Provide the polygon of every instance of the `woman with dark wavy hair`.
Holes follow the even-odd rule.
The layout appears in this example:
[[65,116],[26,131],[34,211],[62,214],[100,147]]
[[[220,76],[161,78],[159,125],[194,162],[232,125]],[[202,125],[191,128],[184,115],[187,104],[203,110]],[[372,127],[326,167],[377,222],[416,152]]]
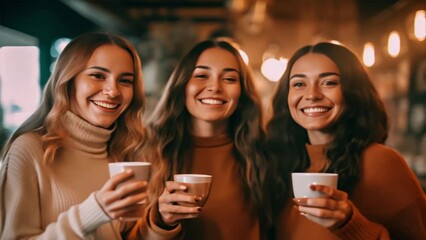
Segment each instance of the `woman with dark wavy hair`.
[[131,161],[139,160],[145,137],[145,131],[142,118],[145,101],[143,87],[141,63],[137,52],[131,43],[121,37],[105,33],[85,33],[72,40],[59,56],[52,74],[45,88],[40,106],[13,134],[3,149],[0,182],[0,239],[121,239],[135,223],[119,221],[120,217],[136,210],[143,210],[143,206],[137,203],[148,198],[147,189],[147,182],[136,181],[132,183],[124,183],[124,187],[114,188],[120,183],[129,179],[133,174],[128,172],[122,173],[110,178],[108,170],[108,162]]
[[[226,41],[205,40],[196,45],[177,65],[169,80],[162,97],[149,121],[148,131],[149,135],[150,154],[147,159],[153,161],[153,169],[157,169],[150,182],[150,191],[152,204],[144,223],[140,222],[141,227],[133,236],[142,236],[146,233],[155,234],[157,239],[261,239],[261,234],[259,218],[262,207],[262,181],[266,167],[261,148],[262,132],[260,122],[260,110],[249,70],[236,48]],[[194,196],[189,196],[178,193],[182,186],[173,180],[173,175],[178,173],[195,173],[212,175],[212,183],[209,198],[203,208],[177,205],[177,202],[195,203],[198,199]]]
[[[416,177],[399,154],[394,150],[384,145],[387,135],[388,127],[387,118],[383,104],[367,73],[358,58],[349,50],[343,46],[330,43],[318,43],[298,50],[289,61],[287,70],[279,83],[273,99],[273,109],[274,115],[267,127],[268,148],[272,162],[269,169],[279,176],[276,183],[275,209],[280,209],[276,225],[277,239],[312,232],[318,239],[320,231],[327,235],[315,222],[321,223],[330,234],[345,239],[385,239],[389,238],[386,228],[393,239],[423,239],[426,235],[426,212],[425,195]],[[291,172],[326,172],[339,174],[338,189],[320,185],[312,185],[310,189],[324,193],[329,198],[317,198],[293,199],[300,214],[292,208],[287,199],[291,198]],[[329,224],[324,224],[321,218],[329,219]]]

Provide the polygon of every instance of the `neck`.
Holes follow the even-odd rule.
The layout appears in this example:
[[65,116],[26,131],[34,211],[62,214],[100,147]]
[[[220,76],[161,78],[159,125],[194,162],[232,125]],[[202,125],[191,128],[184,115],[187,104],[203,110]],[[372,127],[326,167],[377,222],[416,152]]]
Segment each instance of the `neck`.
[[190,127],[192,136],[193,135],[199,137],[213,137],[222,135],[227,133],[228,131],[228,123],[227,121],[217,122],[197,121],[192,121]]
[[311,145],[318,145],[327,144],[331,142],[333,138],[331,134],[318,131],[308,131],[308,135],[309,139]]

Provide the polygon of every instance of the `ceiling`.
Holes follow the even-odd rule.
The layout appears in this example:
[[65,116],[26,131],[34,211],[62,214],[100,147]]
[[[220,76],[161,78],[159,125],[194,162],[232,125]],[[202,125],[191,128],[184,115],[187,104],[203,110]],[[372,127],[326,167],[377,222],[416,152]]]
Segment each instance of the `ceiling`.
[[[99,26],[108,29],[133,33],[145,32],[151,23],[172,22],[183,20],[188,20],[195,23],[228,23],[236,17],[250,10],[251,6],[255,4],[256,0],[61,0],[66,5],[94,23]],[[276,18],[293,20],[298,18],[298,14],[303,14],[303,10],[306,5],[313,1],[325,1],[329,3],[341,0],[257,0],[266,3],[266,10],[271,17]],[[397,2],[399,0],[358,0],[356,5],[359,9],[359,16],[361,21],[365,21]]]

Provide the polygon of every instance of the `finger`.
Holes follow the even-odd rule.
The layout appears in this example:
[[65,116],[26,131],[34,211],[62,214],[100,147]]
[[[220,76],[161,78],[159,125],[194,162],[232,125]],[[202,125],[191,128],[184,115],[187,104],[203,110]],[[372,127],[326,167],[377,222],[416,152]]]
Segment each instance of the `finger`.
[[293,201],[294,202],[298,205],[300,206],[315,207],[322,208],[326,208],[331,210],[338,209],[340,205],[340,202],[344,202],[342,201],[337,201],[333,199],[325,197],[322,197],[318,198],[294,198]]
[[147,205],[140,204],[137,204],[133,205],[118,209],[114,210],[110,210],[109,213],[110,217],[114,219],[117,219],[121,217],[125,217],[125,216],[130,214],[134,215],[136,212],[140,212],[141,214],[146,206]]
[[111,177],[104,185],[101,189],[101,190],[108,191],[114,190],[118,184],[126,180],[131,178],[134,174],[132,170],[129,169],[125,171],[117,174]]
[[341,211],[331,210],[324,208],[309,207],[303,206],[299,206],[298,209],[301,213],[309,214],[320,218],[327,218],[339,220],[345,219],[346,215]]
[[197,214],[202,211],[202,208],[197,206],[187,206],[177,205],[173,205],[167,204],[169,205],[165,205],[159,206],[159,211],[162,215],[173,214]]
[[336,200],[346,200],[348,196],[346,192],[339,190],[333,187],[323,185],[319,185],[314,184],[310,185],[310,189],[314,191],[318,191],[324,194],[328,197],[332,198]]
[[167,190],[167,192],[172,193],[175,191],[179,190],[184,191],[188,190],[187,189],[187,186],[183,184],[177,182],[171,181],[167,181],[166,184],[165,190]]
[[126,208],[133,205],[146,205],[146,204],[148,201],[148,193],[146,192],[142,193],[127,196],[126,197],[118,200],[108,205],[108,210],[113,211],[115,211],[121,209]]
[[134,180],[136,181],[129,181],[122,183],[122,185],[114,191],[118,192],[122,197],[129,195],[139,193],[146,192],[148,188],[148,182],[146,181],[138,181]]
[[172,204],[174,204],[178,202],[182,202],[195,204],[201,200],[201,198],[193,195],[183,194],[178,193],[175,193],[171,194],[166,194],[159,197],[159,203]]
[[178,221],[185,219],[189,219],[196,218],[199,216],[199,213],[189,214],[181,214],[177,213],[175,214],[171,214],[161,215],[162,221],[168,225],[171,226],[176,225]]

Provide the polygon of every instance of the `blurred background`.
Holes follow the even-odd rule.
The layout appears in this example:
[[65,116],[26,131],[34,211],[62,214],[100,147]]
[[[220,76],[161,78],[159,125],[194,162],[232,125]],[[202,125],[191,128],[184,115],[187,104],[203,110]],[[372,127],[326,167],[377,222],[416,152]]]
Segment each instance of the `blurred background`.
[[334,41],[348,47],[363,61],[387,108],[391,126],[387,144],[401,152],[426,190],[426,1],[422,0],[0,0],[0,147],[13,130],[32,113],[39,103],[42,89],[47,81],[56,58],[71,39],[84,32],[91,31],[106,31],[122,35],[136,45],[142,60],[145,85],[148,98],[148,113],[156,103],[171,72],[178,60],[198,41],[216,37],[230,37],[239,45],[248,63],[253,69],[257,90],[262,99],[264,110],[268,108],[277,81],[285,70],[287,59],[300,47],[322,41]]

